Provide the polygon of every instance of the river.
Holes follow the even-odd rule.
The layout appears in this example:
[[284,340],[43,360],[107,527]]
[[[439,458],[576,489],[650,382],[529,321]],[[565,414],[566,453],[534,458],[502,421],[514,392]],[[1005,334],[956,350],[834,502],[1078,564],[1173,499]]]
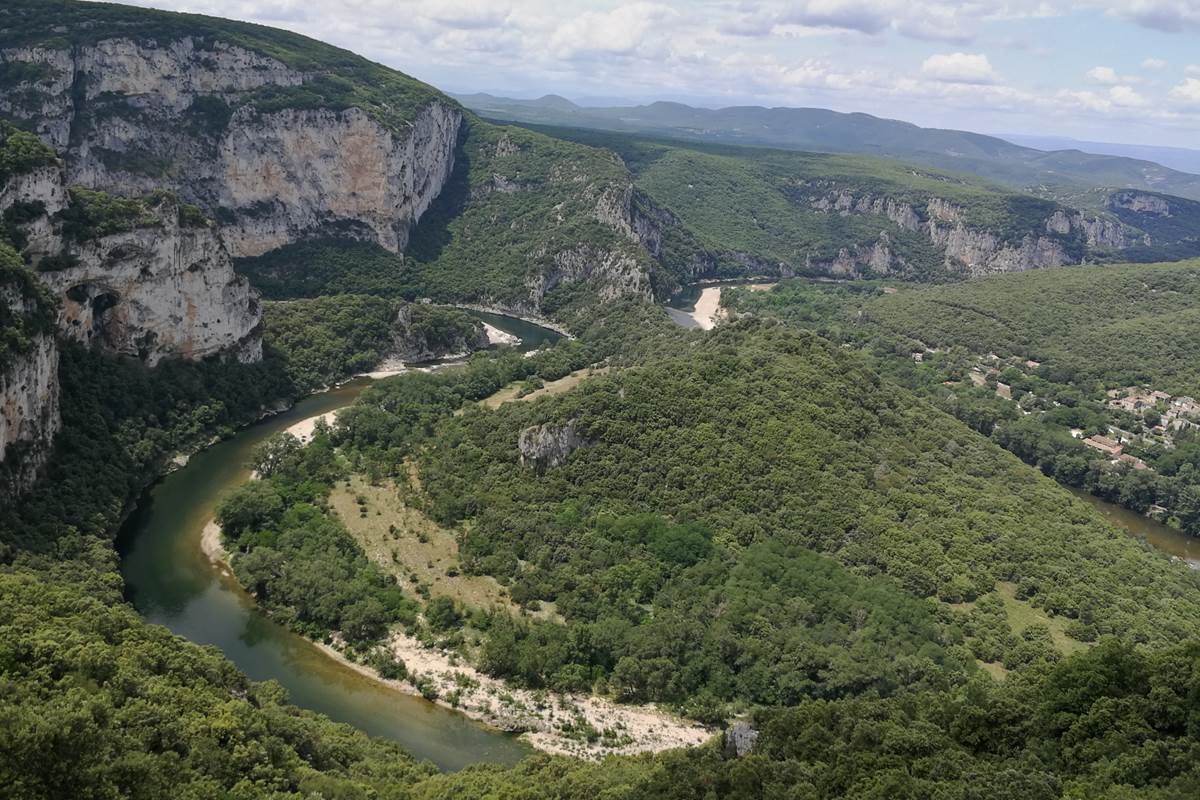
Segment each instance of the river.
[[1145,540],[1154,549],[1180,559],[1194,569],[1200,569],[1200,539],[1190,536],[1175,528],[1163,524],[1151,518],[1104,500],[1079,489],[1070,489],[1074,494],[1100,511],[1113,524],[1123,529],[1136,538]]
[[[200,536],[222,494],[249,479],[246,464],[254,447],[297,421],[349,405],[372,381],[362,378],[301,400],[291,410],[271,417],[193,456],[186,466],[164,477],[146,491],[118,537],[122,572],[131,602],[148,621],[166,626],[175,633],[200,644],[215,645],[243,672],[255,680],[275,679],[288,690],[291,701],[372,734],[395,740],[420,758],[430,759],[442,769],[453,770],[478,762],[512,764],[533,751],[511,735],[487,729],[460,714],[380,684],[328,656],[313,643],[268,619],[234,580],[221,574],[201,551]],[[558,334],[522,320],[479,312],[470,312],[490,324],[522,339],[519,349],[529,351],[562,338]]]
[[743,279],[704,284],[693,284],[685,287],[666,304],[665,310],[672,320],[684,328],[708,330],[712,329],[721,316],[720,301],[723,288],[733,286],[746,286],[755,291],[764,291],[777,284],[766,279]]

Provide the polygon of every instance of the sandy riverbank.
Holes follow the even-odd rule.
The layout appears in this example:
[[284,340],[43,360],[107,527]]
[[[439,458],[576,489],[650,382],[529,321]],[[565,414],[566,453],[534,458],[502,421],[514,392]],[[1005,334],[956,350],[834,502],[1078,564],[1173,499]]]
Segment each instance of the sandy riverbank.
[[[624,705],[589,695],[540,692],[514,688],[500,680],[486,676],[448,652],[424,647],[417,639],[402,633],[395,633],[390,643],[395,656],[405,663],[410,678],[403,680],[385,680],[369,667],[349,660],[335,647],[319,643],[322,651],[364,675],[407,694],[422,695],[414,681],[437,690],[436,704],[457,711],[489,727],[509,731],[524,731],[521,738],[542,752],[594,759],[617,753],[627,755],[701,745],[715,733],[697,723],[660,711],[652,705]],[[600,736],[590,743],[584,732],[590,727]]]
[[702,289],[700,296],[697,300],[694,309],[689,313],[699,328],[705,330],[711,330],[723,313],[720,308],[720,300],[722,291],[722,287],[707,287]]
[[323,414],[313,416],[299,421],[288,427],[284,432],[297,438],[303,444],[309,443],[313,437],[318,422],[323,421],[326,425],[333,426],[337,411],[331,411]]
[[210,561],[225,575],[232,575],[228,553],[223,546],[221,538],[221,529],[217,521],[213,519],[208,521],[202,531],[201,538],[201,550]]
[[483,326],[489,342],[492,345],[500,345],[515,346],[521,343],[521,339],[515,335],[501,330],[483,321]]
[[[595,759],[612,754],[633,754],[700,745],[715,733],[699,724],[658,710],[652,705],[623,705],[592,695],[537,692],[509,686],[501,680],[482,674],[451,652],[424,647],[418,639],[398,631],[390,639],[391,650],[406,666],[410,677],[404,681],[383,679],[374,669],[348,659],[337,647],[315,642],[330,657],[373,680],[410,695],[426,696],[417,683],[437,690],[434,702],[490,727],[507,731],[520,731],[531,746],[543,752]],[[214,519],[203,528],[200,545],[207,558],[226,576],[232,575],[228,554],[221,542],[221,529]],[[590,730],[595,741],[587,741]]]

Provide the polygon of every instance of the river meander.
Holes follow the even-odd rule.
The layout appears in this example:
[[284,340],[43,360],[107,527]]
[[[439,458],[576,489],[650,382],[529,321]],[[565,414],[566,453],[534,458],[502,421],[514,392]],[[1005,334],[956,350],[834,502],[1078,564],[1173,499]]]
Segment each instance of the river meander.
[[[117,540],[122,558],[121,569],[131,601],[145,618],[199,644],[214,645],[253,680],[275,679],[288,690],[291,701],[372,734],[395,740],[416,755],[449,770],[480,762],[512,764],[533,751],[513,736],[484,728],[462,715],[376,682],[329,656],[311,642],[268,619],[233,579],[222,574],[201,551],[200,536],[222,494],[250,478],[246,464],[255,446],[298,421],[349,405],[371,381],[365,377],[301,400],[292,409],[269,418],[193,456],[186,466],[164,477],[145,492]],[[522,339],[520,350],[531,350],[560,338],[559,334],[524,321],[492,314],[476,314],[487,322]]]

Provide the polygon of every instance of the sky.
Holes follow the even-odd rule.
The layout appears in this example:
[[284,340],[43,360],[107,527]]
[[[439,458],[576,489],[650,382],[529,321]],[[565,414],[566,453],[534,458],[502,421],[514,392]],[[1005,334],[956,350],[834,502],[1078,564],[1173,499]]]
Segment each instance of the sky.
[[802,106],[865,112],[924,125],[986,132],[1066,136],[1087,140],[1200,148],[1200,0],[797,0],[791,3],[744,0],[171,0],[133,0],[139,5],[212,14],[287,28],[347,48],[451,92],[486,92],[520,98],[555,93],[586,104],[671,100],[712,107],[731,105]]

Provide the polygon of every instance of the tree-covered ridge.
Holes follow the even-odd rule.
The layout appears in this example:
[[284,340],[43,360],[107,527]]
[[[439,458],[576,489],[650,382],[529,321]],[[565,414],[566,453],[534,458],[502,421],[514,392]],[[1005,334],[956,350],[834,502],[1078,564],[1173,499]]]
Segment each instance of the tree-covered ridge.
[[672,102],[657,102],[638,107],[582,108],[553,95],[537,100],[515,100],[480,94],[458,96],[464,104],[486,117],[520,122],[675,138],[700,145],[719,144],[780,148],[787,150],[861,154],[903,160],[941,170],[971,173],[1013,188],[1081,207],[1102,208],[1110,187],[1129,187],[1200,199],[1200,177],[1140,159],[1091,154],[1075,150],[1046,151],[1020,146],[1000,138],[959,130],[922,128],[907,122],[881,118],[863,113],[842,113],[820,108],[770,108],[740,106],[718,109],[695,108]]
[[1067,371],[1079,380],[1101,381],[1107,388],[1147,382],[1176,394],[1200,393],[1200,330],[1197,326],[1197,310],[1200,306],[1200,261],[1165,264],[1066,268],[990,277],[957,285],[929,287],[882,296],[863,308],[867,319],[885,331],[936,347],[962,346],[971,352],[1024,357]]
[[[1192,616],[1174,604],[1194,591],[1195,577],[1108,528],[1092,512],[955,422],[872,376],[860,361],[803,334],[727,332],[718,344],[597,380],[560,399],[491,414],[473,410],[452,418],[424,415],[398,392],[404,381],[382,386],[342,419],[336,438],[360,467],[397,475],[416,453],[431,515],[448,525],[466,519],[461,545],[467,567],[506,580],[513,600],[534,609],[549,602],[566,626],[493,616],[482,628],[478,663],[487,670],[534,686],[577,688],[598,684],[618,698],[672,701],[705,718],[732,704],[791,704],[803,699],[938,684],[974,657],[1019,668],[1055,660],[1060,649],[1112,633],[1165,644],[1194,634]],[[540,471],[520,464],[514,448],[520,434],[538,425],[565,430],[581,445],[565,463]],[[895,591],[897,584],[919,596],[976,606],[960,618],[938,617]],[[855,572],[887,577],[874,588],[805,548],[825,548]],[[1014,602],[1045,621],[1013,630],[1004,607]],[[967,649],[954,645],[961,624]]]
[[[457,105],[431,86],[342,49],[285,30],[197,14],[185,14],[106,3],[33,0],[13,0],[0,10],[0,48],[35,47],[62,49],[95,44],[106,39],[126,38],[148,46],[163,46],[172,41],[188,38],[198,49],[212,49],[218,42],[262,53],[310,77],[299,87],[269,87],[248,93],[238,100],[266,110],[282,108],[360,108],[392,130],[402,130],[420,108],[435,100]],[[24,76],[36,82],[39,76]]]
[[[265,336],[268,358],[279,358],[283,363],[285,373],[297,389],[307,391],[330,385],[358,373],[369,372],[403,345],[428,350],[431,358],[457,354],[469,349],[482,334],[482,324],[464,311],[373,296],[346,294],[283,302],[268,303],[264,306]],[[404,321],[397,320],[403,310]]]
[[738,254],[784,263],[801,274],[815,263],[832,261],[842,248],[874,244],[882,230],[887,232],[895,254],[905,260],[912,275],[929,278],[945,272],[942,253],[923,232],[910,231],[879,214],[846,214],[822,210],[814,204],[843,194],[857,200],[878,199],[911,208],[919,224],[933,218],[933,203],[951,207],[967,229],[989,233],[1004,245],[1019,245],[1027,236],[1056,238],[1071,256],[1081,258],[1087,245],[1078,234],[1058,234],[1047,230],[1046,222],[1056,211],[1074,213],[1060,203],[1015,191],[981,178],[867,156],[810,153],[644,138],[576,129],[540,128],[553,135],[616,151],[635,174],[638,186],[662,206],[674,212],[699,241],[715,253]]
[[[412,233],[408,253],[415,262],[420,289],[438,300],[452,298],[510,306],[556,311],[598,291],[611,297],[620,295],[649,296],[657,265],[618,223],[602,214],[602,205],[619,206],[633,179],[621,163],[608,152],[514,127],[500,127],[469,118],[465,137],[456,155],[455,170],[443,192]],[[545,297],[531,296],[531,285],[545,289]]]
[[[1200,430],[1193,401],[1198,388],[1193,344],[1200,307],[1196,291],[1197,265],[1191,262],[1165,265],[1138,265],[1032,272],[931,289],[863,284],[826,285],[800,281],[783,282],[767,293],[730,289],[721,296],[730,314],[772,316],[862,349],[883,375],[919,393],[1057,481],[1154,518],[1193,536],[1200,535]],[[1188,558],[1189,548],[1180,543],[1173,554]]]

